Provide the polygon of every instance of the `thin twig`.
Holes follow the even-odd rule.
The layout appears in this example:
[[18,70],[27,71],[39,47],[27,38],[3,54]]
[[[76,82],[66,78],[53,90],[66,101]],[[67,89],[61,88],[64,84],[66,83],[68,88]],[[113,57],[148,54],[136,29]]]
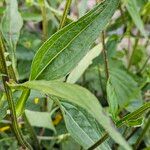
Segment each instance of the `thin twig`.
[[59,29],[63,28],[63,27],[65,24],[67,18],[68,12],[70,8],[72,0],[67,0],[66,3],[65,8],[63,14],[62,19],[60,23]]
[[2,79],[6,95],[9,107],[10,115],[12,123],[12,127],[14,131],[16,137],[19,143],[24,147],[30,149],[28,150],[32,150],[32,147],[30,145],[24,138],[19,127],[16,114],[15,105],[13,99],[12,92],[10,88],[7,84],[8,81],[9,83],[9,76],[7,67],[6,62],[6,60],[4,54],[4,49],[3,44],[0,36],[0,71],[2,74],[6,74],[3,76],[2,75]]
[[105,33],[103,30],[102,35],[102,40],[103,52],[103,56],[105,64],[105,70],[106,78],[108,81],[109,77],[109,68],[108,59],[106,47],[105,42]]

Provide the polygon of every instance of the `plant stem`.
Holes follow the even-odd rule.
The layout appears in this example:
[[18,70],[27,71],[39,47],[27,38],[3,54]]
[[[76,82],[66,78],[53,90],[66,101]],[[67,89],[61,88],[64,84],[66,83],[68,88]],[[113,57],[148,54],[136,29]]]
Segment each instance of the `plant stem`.
[[65,8],[63,14],[62,19],[60,23],[59,29],[63,28],[63,27],[65,24],[68,12],[71,5],[72,0],[67,0],[66,3]]
[[108,81],[109,77],[109,70],[108,59],[106,47],[105,42],[105,33],[103,30],[102,35],[102,40],[103,52],[103,56],[105,64],[105,70],[106,78]]
[[141,134],[138,138],[134,146],[134,150],[138,149],[139,146],[145,134],[149,128],[150,126],[150,118],[148,118],[148,120]]
[[41,10],[43,21],[42,21],[43,35],[43,41],[45,41],[47,39],[48,35],[47,36],[48,30],[47,32],[48,26],[48,24],[46,12],[45,0],[39,0],[39,5],[40,3]]
[[[123,126],[126,121],[134,118],[137,117],[142,113],[150,108],[150,102],[145,104],[144,105],[132,113],[129,114],[124,117],[116,123],[116,127],[119,128]],[[87,149],[89,150],[93,150],[105,141],[109,136],[109,135],[106,131],[103,136],[94,144],[89,148]]]
[[0,72],[5,75],[1,77],[3,78],[2,79],[6,95],[9,107],[11,120],[12,122],[12,126],[16,137],[19,143],[25,148],[27,148],[31,150],[32,149],[30,145],[28,143],[24,138],[19,128],[19,127],[16,115],[15,107],[12,95],[12,92],[10,88],[7,84],[8,81],[9,83],[9,76],[7,67],[5,58],[4,53],[4,49],[3,44],[0,36]]
[[28,98],[30,94],[30,89],[25,89],[25,91],[24,89],[21,95],[21,96],[17,102],[16,107],[16,111],[17,117],[21,116],[25,109],[25,105]]

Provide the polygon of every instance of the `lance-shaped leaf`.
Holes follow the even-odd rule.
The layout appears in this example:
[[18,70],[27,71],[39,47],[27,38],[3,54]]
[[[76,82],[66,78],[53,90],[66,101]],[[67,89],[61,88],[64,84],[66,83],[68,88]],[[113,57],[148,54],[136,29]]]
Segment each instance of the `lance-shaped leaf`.
[[126,5],[127,9],[133,20],[135,24],[139,30],[143,35],[144,36],[146,37],[147,35],[144,28],[144,24],[142,20],[140,14],[139,16],[139,12],[136,0],[128,0]]
[[107,131],[114,140],[121,145],[126,149],[130,149],[130,147],[128,144],[114,126],[112,122],[109,117],[105,114],[102,107],[95,96],[86,89],[77,85],[66,83],[55,81],[43,81],[39,80],[41,81],[29,81],[25,83],[18,85],[10,85],[12,86],[20,88],[24,87],[36,90],[38,90],[48,95],[56,96],[66,100],[71,103],[75,104],[86,110],[90,114],[97,120],[99,124],[101,124],[103,128]]
[[19,39],[20,31],[22,27],[23,23],[23,21],[21,16],[19,12],[18,11],[18,7],[17,0],[6,0],[6,9],[4,15],[2,19],[1,27],[1,31],[9,47],[13,48],[13,50],[16,45]]
[[88,13],[77,21],[70,24],[61,30],[59,31],[46,41],[39,49],[35,56],[32,64],[30,80],[40,79],[44,79],[48,80],[57,79],[63,77],[69,73],[78,63],[86,54],[89,51],[90,47],[94,42],[99,35],[99,34],[104,28],[114,13],[118,5],[119,0],[106,0],[99,4]]

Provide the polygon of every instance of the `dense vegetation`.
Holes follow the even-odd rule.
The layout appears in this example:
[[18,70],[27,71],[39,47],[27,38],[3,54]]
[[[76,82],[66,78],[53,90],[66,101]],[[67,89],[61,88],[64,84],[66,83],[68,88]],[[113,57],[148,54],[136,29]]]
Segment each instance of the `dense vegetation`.
[[39,150],[77,150],[86,149],[90,150],[95,149],[99,150],[120,149],[133,150],[150,149],[150,70],[150,0],[53,0],[1,0],[0,3],[0,150],[32,149]]

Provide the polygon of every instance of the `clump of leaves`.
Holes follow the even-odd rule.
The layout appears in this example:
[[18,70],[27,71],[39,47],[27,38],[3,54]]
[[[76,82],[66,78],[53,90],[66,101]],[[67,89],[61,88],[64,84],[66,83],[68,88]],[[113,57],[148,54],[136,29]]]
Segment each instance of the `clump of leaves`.
[[0,149],[18,149],[22,148],[33,149],[55,149],[70,150],[89,149],[87,150],[98,149],[103,150],[123,148],[128,150],[131,149],[141,149],[149,147],[149,137],[148,135],[150,123],[149,113],[150,103],[150,91],[149,36],[148,27],[150,22],[149,10],[150,2],[147,0],[125,0],[127,1],[113,0],[96,1],[88,0],[68,0],[64,1],[56,0],[32,0],[34,1],[1,0],[0,17],[1,22],[0,27],[0,122]]

